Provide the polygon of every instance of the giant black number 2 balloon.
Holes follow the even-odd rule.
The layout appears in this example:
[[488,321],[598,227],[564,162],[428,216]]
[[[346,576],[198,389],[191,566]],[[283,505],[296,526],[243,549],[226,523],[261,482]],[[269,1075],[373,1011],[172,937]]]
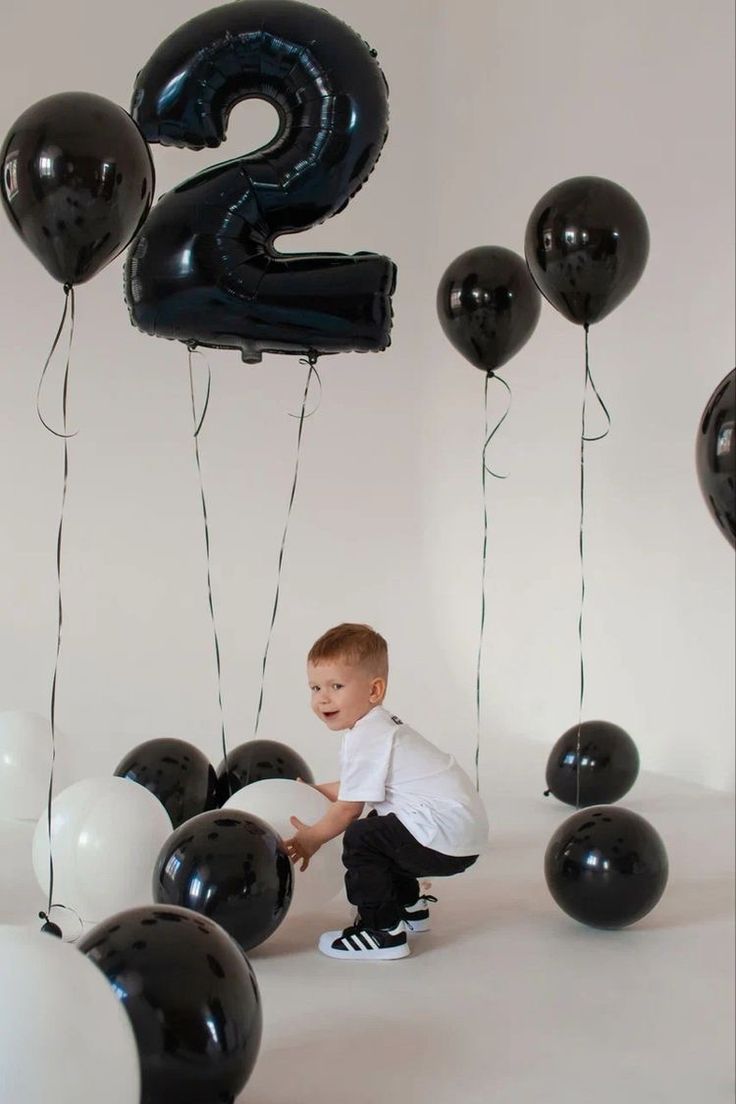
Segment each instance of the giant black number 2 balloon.
[[300,354],[382,350],[389,343],[396,270],[390,258],[374,254],[277,254],[273,243],[279,235],[306,230],[343,209],[371,173],[387,136],[387,84],[373,53],[357,34],[330,13],[293,0],[241,0],[208,11],[184,24],[162,43],[137,77],[131,112],[148,141],[197,149],[223,142],[229,115],[235,104],[255,96],[275,105],[281,123],[275,138],[261,149],[202,171],[161,197],[129,251],[126,266],[126,297],[133,323],[144,332],[197,345],[240,349],[245,362],[259,362],[263,351]]

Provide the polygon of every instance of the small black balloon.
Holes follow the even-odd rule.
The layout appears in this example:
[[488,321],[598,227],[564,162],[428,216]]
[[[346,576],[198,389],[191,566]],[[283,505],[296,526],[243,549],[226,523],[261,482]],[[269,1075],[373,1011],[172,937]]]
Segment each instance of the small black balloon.
[[259,990],[252,968],[239,947],[217,924],[188,910],[161,906],[148,906],[120,912],[94,927],[77,945],[107,978],[130,1018],[141,1062],[142,1084],[141,1104],[221,1104],[233,1104],[255,1066],[262,1033],[262,1012]]
[[696,468],[701,491],[712,516],[723,534],[732,546],[736,547],[736,369],[733,369],[718,385],[709,399],[701,419],[696,444]]
[[585,176],[565,180],[548,191],[537,204],[528,221],[525,240],[526,260],[535,282],[548,301],[569,320],[578,324],[591,324],[599,321],[616,308],[634,288],[643,273],[649,253],[649,230],[643,211],[632,195],[618,184],[601,177]]
[[561,909],[580,922],[598,928],[617,929],[634,923],[651,911],[661,898],[668,879],[668,858],[662,839],[649,822],[634,812],[618,806],[604,805],[578,811],[564,821],[552,837],[546,851],[544,863],[546,881],[552,896]]
[[219,800],[221,805],[225,803],[229,797],[250,783],[272,778],[281,778],[295,780],[299,778],[308,783],[314,783],[314,777],[308,765],[300,755],[288,746],[277,741],[257,739],[239,745],[227,754],[227,771],[223,760],[217,770]]
[[[571,727],[558,739],[549,755],[546,771],[547,789],[562,802],[581,807],[615,802],[630,790],[639,773],[639,755],[635,743],[625,730],[610,722],[595,720],[581,723],[579,732],[580,752],[578,763],[578,725]],[[580,772],[580,783],[578,792],[578,768]]]
[[218,806],[216,773],[212,765],[203,753],[192,744],[176,738],[157,738],[145,742],[132,749],[119,763],[114,774],[137,782],[156,796],[166,809],[174,828],[190,818]]
[[437,312],[443,331],[450,342],[474,366],[488,372],[498,369],[519,351],[533,333],[540,316],[541,299],[522,258],[510,250],[495,246],[482,246],[467,251],[452,261],[441,278],[437,293]]
[[2,170],[2,199],[5,210],[25,244],[56,280],[73,286],[85,282],[123,250],[144,222],[153,200],[154,171],[149,149],[138,127],[121,107],[93,93],[71,92],[53,95],[29,107],[11,127],[0,154]]
[[205,915],[222,926],[244,951],[257,947],[271,935],[285,918],[292,898],[293,884],[292,866],[281,839],[269,825],[254,815],[236,810],[221,810],[201,814],[182,825],[168,838],[159,855],[153,877],[153,892],[156,902],[184,907]]

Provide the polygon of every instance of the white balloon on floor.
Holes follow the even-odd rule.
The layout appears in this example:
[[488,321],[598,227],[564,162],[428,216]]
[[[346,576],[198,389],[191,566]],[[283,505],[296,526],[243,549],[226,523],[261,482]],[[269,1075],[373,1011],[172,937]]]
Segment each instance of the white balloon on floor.
[[[103,777],[82,780],[65,789],[53,800],[51,824],[54,867],[54,902],[74,909],[86,921],[100,921],[114,912],[153,902],[152,882],[154,866],[161,848],[172,831],[170,818],[160,801],[141,785],[124,778]],[[45,813],[38,821],[33,840],[33,866],[41,888],[48,894],[49,870],[48,826]]]
[[0,818],[37,820],[47,800],[51,759],[51,733],[49,721],[37,713],[17,711],[0,712]]
[[22,1104],[140,1104],[140,1066],[135,1037],[127,1014],[104,976],[84,954],[50,935],[18,927],[0,926],[0,1100]]
[[[304,823],[311,824],[320,819],[330,809],[331,801],[307,784],[285,779],[265,779],[245,786],[229,799],[223,807],[252,813],[264,820],[283,838],[291,837],[297,830],[290,824],[290,817],[295,816]],[[344,869],[341,862],[342,838],[338,837],[325,844],[313,857],[306,871],[301,872],[297,864],[294,869],[294,896],[285,924],[295,915],[314,911],[337,895],[343,885]]]

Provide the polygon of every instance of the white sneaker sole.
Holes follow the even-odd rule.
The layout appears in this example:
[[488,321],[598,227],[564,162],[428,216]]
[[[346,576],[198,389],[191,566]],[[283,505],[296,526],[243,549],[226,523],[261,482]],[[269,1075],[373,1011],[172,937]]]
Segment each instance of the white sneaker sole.
[[337,959],[351,961],[383,961],[396,960],[411,955],[411,950],[407,943],[391,947],[372,950],[344,950],[332,948],[332,943],[341,937],[342,931],[327,932],[321,936],[318,945],[319,951],[326,956]]

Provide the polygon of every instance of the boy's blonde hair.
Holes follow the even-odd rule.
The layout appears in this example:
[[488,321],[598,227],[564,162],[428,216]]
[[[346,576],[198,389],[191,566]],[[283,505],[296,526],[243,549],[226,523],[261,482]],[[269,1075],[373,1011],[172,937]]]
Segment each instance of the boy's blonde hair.
[[385,639],[367,624],[343,623],[325,632],[313,645],[308,654],[308,662],[315,664],[326,661],[340,659],[351,665],[359,665],[368,668],[372,674],[387,680],[388,674],[388,648]]

